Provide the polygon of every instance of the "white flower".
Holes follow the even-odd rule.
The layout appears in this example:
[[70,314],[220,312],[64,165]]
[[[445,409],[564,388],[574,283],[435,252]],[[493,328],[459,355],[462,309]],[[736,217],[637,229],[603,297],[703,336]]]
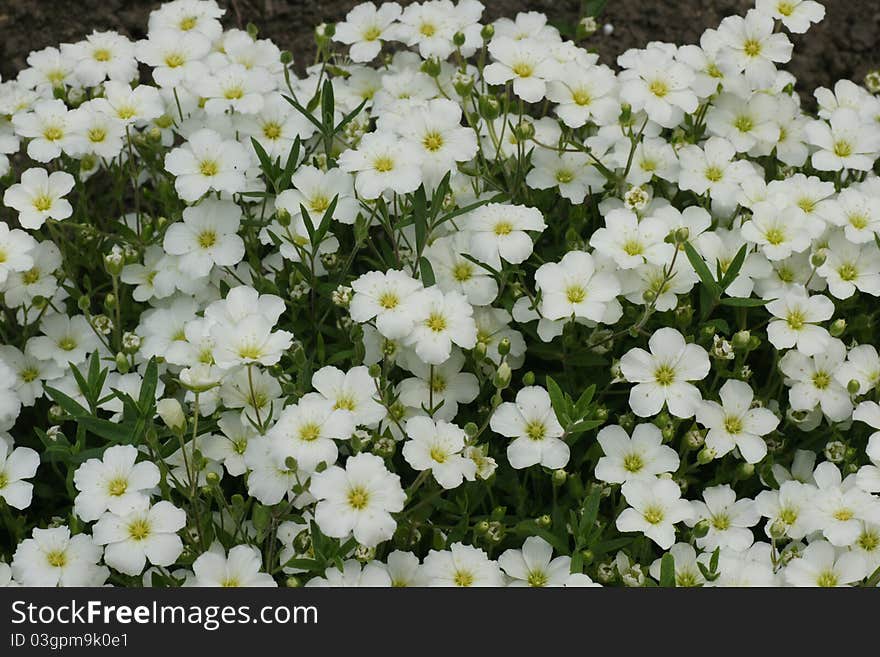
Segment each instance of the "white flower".
[[73,189],[75,182],[71,175],[62,171],[56,171],[49,175],[43,168],[31,168],[21,173],[20,182],[9,187],[4,194],[3,201],[5,205],[18,211],[19,222],[25,229],[39,229],[49,218],[59,221],[70,217],[73,212],[72,206],[64,197]]
[[848,241],[859,244],[873,241],[876,234],[880,233],[880,209],[877,205],[874,198],[854,186],[842,190],[830,205],[826,214],[827,221],[835,225],[843,227],[845,236]]
[[351,285],[354,292],[349,309],[352,319],[357,322],[367,322],[375,318],[377,328],[382,335],[391,340],[397,340],[408,335],[412,329],[414,323],[413,314],[416,292],[422,288],[422,284],[405,272],[391,269],[385,272],[371,271],[354,280]]
[[299,167],[292,177],[293,189],[284,190],[275,199],[276,208],[284,208],[294,217],[301,215],[301,206],[305,208],[316,225],[327,211],[335,197],[337,201],[333,214],[334,219],[345,224],[353,224],[359,212],[359,205],[354,195],[354,189],[352,176],[339,169],[332,169],[325,171],[307,165]]
[[192,563],[194,577],[186,583],[190,586],[203,587],[273,587],[278,586],[270,574],[261,572],[262,558],[259,550],[249,545],[237,545],[229,550],[228,555],[218,544],[209,551],[204,552]]
[[880,500],[856,486],[856,476],[852,475],[843,480],[839,469],[832,462],[825,462],[816,467],[814,475],[818,489],[812,497],[812,504],[807,511],[807,521],[812,531],[821,531],[826,539],[833,545],[839,547],[851,546],[858,538],[862,531],[862,522],[876,524],[880,523]]
[[435,286],[420,291],[413,301],[411,309],[413,324],[413,328],[406,340],[406,344],[413,347],[418,357],[427,363],[437,365],[446,361],[451,355],[453,344],[465,349],[471,349],[476,345],[477,332],[473,317],[473,309],[462,294],[454,291],[445,293]]
[[851,585],[859,581],[867,575],[867,565],[863,557],[857,553],[836,549],[830,542],[820,540],[810,543],[798,557],[789,562],[784,571],[786,581],[792,586],[819,587],[834,587]]
[[741,229],[741,236],[747,241],[757,244],[768,260],[777,261],[788,257],[793,253],[801,253],[809,248],[813,239],[820,236],[824,228],[822,221],[815,216],[807,215],[796,206],[786,206],[782,208],[774,201],[763,201],[754,206],[751,220],[744,222]]
[[853,244],[841,233],[837,232],[830,237],[825,261],[817,270],[817,274],[823,277],[828,285],[829,291],[836,299],[849,299],[857,290],[875,296],[880,296],[880,251],[875,244]]
[[[865,451],[872,464],[864,465],[858,470],[856,482],[861,489],[870,493],[880,493],[880,431],[875,431],[869,438]],[[855,409],[853,413],[853,420],[863,422],[875,429],[880,430],[880,406],[875,402],[863,401]]]
[[186,523],[186,513],[163,499],[150,507],[147,503],[124,514],[105,513],[93,527],[93,538],[96,544],[105,546],[104,557],[105,563],[121,573],[133,576],[141,574],[147,562],[157,566],[172,566],[183,551],[183,544],[177,533]]
[[518,390],[515,403],[509,402],[502,403],[494,412],[490,420],[490,427],[497,433],[514,439],[507,449],[507,456],[512,468],[521,469],[538,464],[551,469],[558,469],[563,467],[569,462],[570,448],[561,438],[564,434],[564,428],[560,425],[552,406],[550,397],[546,390],[537,386],[528,386]]
[[338,567],[329,568],[325,571],[324,576],[312,578],[306,583],[306,587],[387,587],[392,586],[392,581],[387,571],[379,564],[372,562],[362,565],[356,560],[350,559],[343,562],[341,571]]
[[670,230],[664,221],[651,217],[640,220],[632,211],[624,209],[613,209],[605,217],[605,227],[597,229],[590,239],[590,243],[597,251],[614,260],[621,269],[632,269],[646,262],[658,265],[669,265],[675,248],[664,241]]
[[559,263],[544,263],[535,274],[536,288],[542,292],[539,308],[542,317],[551,320],[565,319],[573,317],[586,319],[596,322],[606,320],[609,307],[620,292],[620,284],[615,274],[597,271],[592,254],[581,251],[569,251]]
[[534,189],[543,189],[558,188],[560,196],[570,200],[574,204],[581,204],[589,191],[601,189],[607,180],[591,162],[585,153],[558,152],[543,148],[533,150],[531,162],[533,166],[526,178],[527,185]]
[[470,254],[471,235],[463,230],[453,235],[437,239],[424,251],[424,255],[429,261],[436,278],[437,285],[446,292],[455,290],[465,295],[470,303],[475,306],[485,306],[491,304],[498,294],[498,286],[494,277],[484,268],[465,257]]
[[792,410],[810,411],[819,406],[827,418],[833,422],[841,422],[849,418],[852,411],[852,405],[847,389],[836,380],[835,374],[844,361],[846,354],[846,348],[840,340],[831,339],[822,352],[810,357],[797,350],[788,351],[779,361],[779,368],[786,378],[786,385],[790,385],[789,400]]
[[321,462],[332,466],[336,461],[338,452],[334,440],[344,440],[349,439],[355,428],[354,414],[347,409],[337,408],[334,402],[317,393],[308,393],[295,404],[285,408],[274,425],[266,434],[266,439],[270,441],[279,461],[283,463],[286,458],[291,457],[296,460],[297,469],[305,473],[312,473]]
[[473,461],[461,455],[467,436],[459,427],[443,420],[435,422],[430,417],[416,416],[406,421],[406,435],[411,439],[404,443],[402,452],[405,459],[414,469],[419,471],[430,470],[433,476],[442,487],[448,489],[460,486],[463,480],[473,481],[476,477],[477,467]]
[[13,557],[12,572],[15,579],[21,586],[36,587],[51,587],[102,586],[109,574],[108,568],[96,565],[101,560],[102,549],[86,534],[71,535],[68,526],[47,529],[34,528],[32,537],[21,542],[18,546]]
[[690,190],[698,194],[708,193],[713,201],[725,207],[734,207],[740,191],[740,185],[749,171],[747,163],[733,159],[737,150],[730,142],[720,137],[712,136],[701,147],[697,145],[686,145],[678,151],[681,167],[679,181],[679,187],[684,190]]
[[175,188],[182,200],[189,202],[195,202],[210,190],[233,194],[244,191],[246,183],[244,171],[250,164],[251,158],[248,150],[237,141],[226,140],[218,133],[208,128],[203,128],[191,134],[185,144],[169,152],[165,157],[165,169],[176,177]]
[[408,193],[417,189],[422,181],[420,162],[417,151],[394,135],[381,132],[365,134],[356,148],[344,151],[338,160],[340,168],[344,171],[356,174],[355,188],[361,197],[368,200],[377,199],[385,192]]
[[815,325],[831,318],[834,312],[834,303],[824,295],[815,295],[811,296],[794,294],[789,294],[782,298],[767,303],[766,308],[777,320],[771,321],[767,328],[768,339],[778,350],[794,347],[807,356],[815,355],[825,350],[831,338],[827,330]]
[[674,60],[660,49],[649,46],[646,50],[638,52],[632,61],[627,62],[628,67],[618,76],[621,83],[620,96],[621,100],[631,105],[634,111],[644,111],[651,120],[664,127],[671,128],[682,122],[684,115],[695,112],[698,106],[698,99],[691,88],[694,78],[694,72],[688,67]]
[[771,433],[779,425],[779,418],[771,411],[762,407],[752,408],[754,392],[746,382],[729,379],[721,388],[719,392],[721,403],[705,400],[696,412],[696,420],[709,430],[706,439],[706,444],[719,459],[737,447],[747,463],[756,463],[762,460],[767,452],[767,446],[762,436]]
[[640,348],[630,349],[620,360],[621,371],[626,380],[637,384],[631,389],[629,399],[630,406],[639,417],[647,417],[658,414],[665,404],[672,415],[683,418],[692,417],[703,401],[698,389],[687,381],[702,380],[708,374],[710,367],[708,355],[701,346],[686,343],[681,333],[671,328],[662,328],[654,332],[648,342],[650,353]]
[[364,366],[355,367],[345,372],[331,366],[325,366],[312,375],[312,385],[320,394],[333,403],[334,408],[352,412],[355,423],[361,426],[374,427],[386,416],[387,411],[377,400],[376,382],[369,374],[368,368]]
[[39,455],[32,449],[25,447],[13,448],[0,438],[0,497],[11,507],[21,510],[26,509],[31,503],[33,491],[33,485],[25,480],[35,476],[40,460]]
[[99,349],[100,343],[97,336],[85,317],[77,315],[71,317],[61,313],[43,318],[40,328],[43,335],[28,339],[27,350],[37,358],[41,360],[51,360],[66,371],[70,364],[80,364],[92,353]]
[[118,445],[107,448],[104,452],[102,459],[92,458],[81,464],[74,474],[73,483],[79,492],[74,501],[74,512],[82,519],[88,522],[96,520],[106,511],[122,516],[126,515],[148,501],[153,488],[159,484],[160,474],[158,467],[150,461],[135,462],[138,455],[137,449],[129,445]]
[[622,532],[640,532],[652,540],[664,550],[669,549],[675,541],[675,524],[690,519],[693,515],[693,509],[688,501],[681,499],[680,487],[672,479],[653,478],[640,478],[623,483],[621,491],[629,507],[623,510],[617,518],[615,527]]
[[524,206],[490,203],[474,210],[469,216],[465,228],[471,233],[470,252],[477,259],[493,268],[500,269],[502,260],[515,264],[523,262],[531,255],[533,248],[532,239],[526,231],[542,232],[546,227],[542,213],[538,209]]
[[205,99],[204,108],[209,115],[219,115],[229,111],[245,114],[256,114],[263,108],[265,96],[275,88],[275,83],[267,71],[259,67],[247,68],[240,64],[230,64],[195,81],[194,90],[200,97]]
[[559,64],[551,57],[545,45],[536,40],[528,39],[516,40],[502,36],[497,36],[489,43],[489,52],[494,61],[483,69],[483,75],[486,82],[491,85],[500,85],[512,81],[513,93],[526,102],[535,103],[544,98],[546,91],[546,82],[556,78]]
[[652,424],[637,424],[633,430],[631,438],[621,426],[615,424],[601,428],[596,438],[604,454],[596,464],[595,477],[601,481],[620,484],[638,478],[652,478],[657,475],[676,471],[679,466],[679,457],[673,448],[662,444],[664,438],[659,428]]
[[811,529],[808,520],[808,510],[812,500],[814,488],[795,480],[782,481],[778,490],[763,490],[756,496],[755,501],[761,515],[768,519],[764,532],[769,536],[776,523],[780,523],[788,537],[794,540],[802,539]]
[[835,377],[841,385],[848,386],[850,381],[856,380],[859,384],[858,394],[865,394],[876,387],[880,379],[880,356],[874,346],[867,344],[853,347],[847,354],[847,361],[839,367]]
[[236,233],[239,227],[241,215],[240,207],[231,202],[208,198],[197,205],[183,209],[183,221],[171,225],[165,233],[163,247],[168,254],[182,256],[180,263],[181,270],[196,277],[205,276],[210,272],[213,266],[224,267],[234,266],[243,258],[245,250],[243,240]]
[[424,560],[421,573],[429,586],[448,587],[496,587],[504,585],[504,578],[497,562],[489,559],[484,550],[457,542],[452,544],[447,551],[431,550]]
[[194,29],[183,33],[166,29],[150,30],[148,38],[136,44],[136,56],[138,60],[152,67],[152,76],[158,86],[170,88],[186,87],[207,74],[208,70],[203,60],[211,50],[211,40]]
[[24,231],[19,229],[10,229],[6,222],[1,222],[0,227],[0,285],[4,284],[11,272],[25,272],[31,269],[34,264],[33,253],[37,246],[36,240]]
[[477,377],[469,372],[461,372],[465,362],[465,356],[460,350],[454,349],[449,359],[440,365],[428,365],[415,358],[406,365],[416,376],[405,379],[398,386],[398,402],[410,408],[417,409],[428,408],[432,410],[434,418],[451,421],[457,414],[460,403],[470,403],[479,395],[480,387]]
[[736,499],[736,493],[729,485],[725,484],[703,489],[703,501],[692,501],[693,515],[687,522],[688,526],[693,526],[702,520],[708,520],[709,530],[704,536],[697,539],[697,546],[710,552],[718,548],[728,548],[739,551],[747,550],[755,540],[750,528],[759,522],[761,515],[756,503],[750,499]]
[[813,121],[806,125],[805,130],[809,142],[819,149],[813,153],[811,161],[814,168],[823,171],[839,171],[843,169],[853,169],[863,171],[870,171],[880,151],[880,129],[863,121],[855,110],[847,108],[838,108],[831,116],[827,124],[824,120]]
[[37,162],[46,163],[60,156],[62,152],[70,154],[76,149],[79,139],[71,129],[70,120],[71,113],[61,99],[41,100],[34,105],[32,111],[14,114],[12,120],[15,131],[19,136],[30,139],[27,149],[28,156]]
[[825,9],[823,5],[813,0],[756,0],[756,10],[779,21],[790,31],[794,33],[803,33],[807,31],[811,24],[820,22],[825,17]]
[[781,33],[774,33],[774,23],[773,18],[756,10],[749,10],[745,17],[735,16],[726,17],[719,26],[718,35],[725,46],[720,58],[736,70],[744,72],[749,82],[757,88],[771,87],[776,75],[775,63],[784,63],[790,60],[793,47],[787,36]]
[[525,587],[598,586],[588,576],[578,573],[571,573],[571,558],[567,556],[553,557],[553,547],[539,536],[531,536],[525,539],[521,549],[509,549],[500,555],[498,561],[499,566],[511,579],[508,586]]
[[[704,585],[706,580],[699,567],[696,552],[692,545],[685,543],[675,543],[668,551],[674,558],[675,581],[676,587],[691,587]],[[653,578],[659,581],[661,576],[661,559],[657,559],[650,565],[650,573]]]
[[409,143],[421,162],[423,178],[427,185],[434,186],[448,173],[456,170],[458,162],[465,162],[473,158],[478,148],[476,134],[472,128],[460,126],[462,110],[458,103],[445,99],[435,99],[427,102],[425,106],[415,108],[407,114],[406,120],[395,129]]
[[368,62],[375,58],[380,52],[383,40],[390,39],[390,27],[399,17],[401,13],[401,6],[395,2],[384,2],[377,8],[374,2],[364,2],[355,6],[346,16],[345,21],[338,23],[335,28],[334,40],[350,46],[349,55],[354,62]]
[[397,524],[391,514],[402,510],[406,499],[398,476],[388,471],[382,459],[374,454],[361,453],[349,458],[344,469],[334,465],[312,477],[310,491],[318,501],[315,511],[315,521],[326,535],[337,538],[346,538],[351,534],[360,544],[371,547],[392,537]]
[[565,74],[558,80],[551,80],[547,86],[547,98],[555,104],[555,112],[566,125],[572,128],[579,128],[591,120],[601,125],[606,125],[615,121],[620,112],[620,105],[615,95],[617,83],[614,73],[609,67],[602,65],[584,67],[577,65],[565,67]]

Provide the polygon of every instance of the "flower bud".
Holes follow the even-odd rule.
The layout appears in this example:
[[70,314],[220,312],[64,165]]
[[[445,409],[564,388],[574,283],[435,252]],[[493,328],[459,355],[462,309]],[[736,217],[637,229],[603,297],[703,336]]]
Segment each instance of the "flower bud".
[[291,221],[291,213],[286,209],[282,207],[276,208],[276,219],[281,227],[286,227],[290,225]]
[[505,389],[510,383],[512,375],[512,371],[510,367],[506,362],[502,362],[498,368],[492,380],[494,387],[499,390]]
[[552,481],[553,485],[558,487],[564,485],[567,479],[568,475],[564,469],[558,469],[553,472],[552,477]]
[[215,486],[220,481],[220,477],[218,473],[213,471],[209,471],[206,475],[206,481],[209,486]]
[[294,59],[293,55],[289,50],[285,50],[280,53],[280,61],[283,65],[287,66],[293,63]]
[[182,432],[186,426],[186,419],[182,408],[179,402],[173,398],[163,398],[157,404],[157,412],[165,424],[176,433]]
[[685,242],[689,239],[689,230],[686,226],[682,226],[675,231],[674,236],[676,243],[681,244]]
[[685,433],[685,444],[690,449],[698,449],[704,445],[705,439],[703,432],[696,427]]
[[122,352],[118,352],[115,357],[115,361],[116,367],[120,374],[127,374],[130,369],[130,363],[127,356]]
[[700,465],[704,465],[712,461],[716,456],[716,452],[712,449],[708,447],[704,447],[697,455],[697,461]]
[[851,379],[847,384],[847,390],[850,395],[855,395],[859,393],[861,386],[860,382],[855,379]]
[[826,459],[834,463],[839,463],[844,460],[846,453],[846,445],[842,442],[838,440],[829,442],[825,447],[824,452]]
[[481,37],[484,41],[490,41],[494,37],[495,31],[494,25],[490,24],[485,24],[482,28],[480,33]]
[[746,350],[749,346],[751,335],[748,330],[742,330],[735,333],[732,340],[732,344],[735,350],[739,351]]
[[510,351],[511,345],[510,338],[504,337],[499,341],[498,346],[498,353],[502,356],[506,356]]
[[843,335],[847,327],[846,319],[839,318],[833,322],[829,328],[829,332],[832,337],[838,338]]
[[466,39],[466,35],[458,30],[453,36],[452,41],[456,48],[460,48],[465,45]]
[[302,582],[298,577],[294,576],[289,576],[285,581],[285,586],[289,588],[298,588],[302,586]]
[[693,535],[697,538],[701,538],[706,536],[710,528],[710,524],[709,520],[704,518],[694,525],[693,530]]
[[520,120],[514,129],[514,135],[519,143],[531,140],[535,134],[535,128],[533,122],[526,120]]
[[820,267],[825,264],[827,258],[827,254],[825,249],[819,249],[813,253],[810,260],[813,267]]
[[89,296],[84,294],[79,297],[77,301],[77,305],[80,311],[87,313],[90,311],[91,304],[91,300]]
[[552,523],[552,519],[550,515],[545,514],[537,518],[535,521],[537,525],[543,528],[549,528]]
[[441,63],[439,59],[435,57],[430,57],[423,62],[421,66],[421,71],[434,79],[439,76],[441,72]]
[[771,538],[775,540],[780,540],[786,537],[786,534],[788,526],[785,522],[780,519],[777,519],[769,525],[768,531]]
[[489,529],[489,521],[483,520],[476,524],[474,528],[475,532],[479,535],[484,535]]
[[477,424],[473,422],[469,422],[464,425],[463,429],[468,437],[472,438],[476,435],[479,430],[479,428]]
[[533,371],[529,371],[524,374],[522,378],[522,382],[524,386],[533,386],[535,382],[535,375]]
[[137,334],[128,331],[122,334],[122,349],[125,354],[135,354],[140,348],[142,340]]
[[396,444],[393,438],[383,436],[377,439],[373,445],[372,453],[383,458],[389,458],[393,456],[396,450]]
[[748,463],[742,463],[738,465],[736,472],[737,479],[746,479],[750,478],[754,475],[755,469],[754,464]]

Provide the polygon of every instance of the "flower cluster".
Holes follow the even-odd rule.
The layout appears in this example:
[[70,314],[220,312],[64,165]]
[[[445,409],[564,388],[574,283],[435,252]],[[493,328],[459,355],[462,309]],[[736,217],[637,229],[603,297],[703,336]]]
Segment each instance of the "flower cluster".
[[783,66],[793,56],[789,33],[803,33],[825,13],[814,0],[760,0],[743,16],[729,16],[690,46],[656,42],[622,53],[613,68],[533,11],[484,23],[479,0],[362,3],[340,23],[316,28],[317,61],[298,76],[290,54],[250,29],[224,29],[215,0],[172,0],[153,11],[143,40],[106,32],[31,53],[17,79],[0,82],[0,300],[0,583],[29,586],[540,586],[645,585],[878,586],[880,577],[880,360],[875,339],[880,278],[880,97],[846,79],[803,100]]

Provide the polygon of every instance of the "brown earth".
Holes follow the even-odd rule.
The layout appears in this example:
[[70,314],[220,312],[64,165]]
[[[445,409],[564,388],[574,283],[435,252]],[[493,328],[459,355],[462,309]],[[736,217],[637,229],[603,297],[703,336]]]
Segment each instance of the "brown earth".
[[[94,29],[114,29],[133,38],[144,37],[148,13],[160,3],[150,0],[0,0],[0,74],[7,80],[24,66],[27,54],[35,49],[81,38]],[[880,65],[880,0],[826,0],[827,15],[825,21],[805,35],[793,37],[796,47],[794,58],[788,67],[799,79],[799,89],[808,93],[817,86],[830,86],[836,79],[845,78],[861,81],[867,71]],[[596,34],[588,41],[608,63],[627,48],[644,46],[650,39],[695,44],[704,28],[716,26],[725,15],[743,13],[754,4],[751,0],[610,0],[599,21],[614,24],[612,35]],[[282,48],[291,50],[301,64],[309,61],[313,53],[312,28],[319,23],[341,20],[356,0],[218,0],[227,10],[226,25],[243,27],[250,21],[260,27],[261,35],[271,38]],[[545,12],[554,23],[573,25],[578,19],[581,0],[482,0],[486,6],[485,19],[492,19],[525,10]],[[400,0],[404,6],[411,0]]]

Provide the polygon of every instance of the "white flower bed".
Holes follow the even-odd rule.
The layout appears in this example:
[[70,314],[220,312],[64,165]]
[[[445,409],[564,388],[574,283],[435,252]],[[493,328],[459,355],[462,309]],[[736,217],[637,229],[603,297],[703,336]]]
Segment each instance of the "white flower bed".
[[0,83],[0,162],[4,221],[0,226],[0,527],[0,584],[157,586],[394,585],[877,585],[880,575],[880,358],[875,347],[880,279],[880,98],[848,80],[815,92],[818,113],[805,109],[784,66],[793,53],[787,32],[804,32],[825,13],[813,0],[758,0],[756,8],[704,32],[699,45],[654,44],[622,54],[613,69],[589,52],[589,17],[572,43],[536,12],[482,24],[480,1],[359,4],[341,24],[317,28],[318,59],[300,80],[288,54],[252,31],[223,30],[214,0],[174,0],[151,13],[147,38],[137,43],[110,31],[32,53],[17,79]]

